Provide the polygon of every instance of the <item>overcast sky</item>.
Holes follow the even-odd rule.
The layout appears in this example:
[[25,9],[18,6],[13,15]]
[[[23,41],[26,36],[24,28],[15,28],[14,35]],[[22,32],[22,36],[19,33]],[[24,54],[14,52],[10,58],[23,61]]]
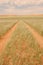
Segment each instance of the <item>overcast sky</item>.
[[11,14],[20,15],[33,14],[43,14],[43,0],[0,0],[0,14],[3,14],[1,15],[6,14]]

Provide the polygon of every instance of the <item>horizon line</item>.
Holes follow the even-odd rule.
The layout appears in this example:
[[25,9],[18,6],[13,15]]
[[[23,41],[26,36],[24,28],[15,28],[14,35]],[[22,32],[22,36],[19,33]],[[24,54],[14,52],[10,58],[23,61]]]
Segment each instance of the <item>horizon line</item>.
[[10,14],[0,14],[0,16],[43,16],[43,14],[34,14],[22,15]]

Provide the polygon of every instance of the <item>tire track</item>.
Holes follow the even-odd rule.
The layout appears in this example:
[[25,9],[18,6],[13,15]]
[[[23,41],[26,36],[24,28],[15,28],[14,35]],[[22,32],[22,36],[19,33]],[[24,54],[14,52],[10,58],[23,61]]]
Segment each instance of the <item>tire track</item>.
[[8,41],[9,41],[12,35],[13,31],[15,31],[16,28],[18,24],[17,22],[10,30],[6,33],[0,41],[0,55],[2,53],[6,46]]
[[31,32],[34,37],[37,41],[41,48],[43,48],[43,37],[34,29],[29,25],[28,24],[24,22],[26,26]]

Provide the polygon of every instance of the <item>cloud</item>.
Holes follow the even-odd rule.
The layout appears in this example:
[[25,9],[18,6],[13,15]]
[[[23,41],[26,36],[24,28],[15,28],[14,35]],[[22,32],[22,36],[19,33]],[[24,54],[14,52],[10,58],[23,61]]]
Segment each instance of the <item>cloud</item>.
[[20,9],[18,8],[22,9],[20,8],[25,8],[37,6],[43,6],[43,0],[0,0],[1,3],[0,4],[1,4],[0,7],[6,8],[9,7]]
[[17,5],[22,5],[31,4],[38,5],[36,4],[41,4],[43,1],[43,0],[12,0],[12,2],[13,2]]
[[0,0],[0,3],[8,2],[10,0]]
[[0,0],[0,14],[26,14],[39,13],[43,13],[43,0]]

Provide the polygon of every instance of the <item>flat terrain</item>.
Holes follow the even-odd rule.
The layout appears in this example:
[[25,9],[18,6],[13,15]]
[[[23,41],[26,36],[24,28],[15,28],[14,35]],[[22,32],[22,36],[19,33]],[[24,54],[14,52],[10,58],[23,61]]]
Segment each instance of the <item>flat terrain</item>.
[[31,27],[32,26],[26,25],[29,30],[30,30],[34,37],[37,41],[39,44],[42,49],[43,47],[43,37],[42,36],[38,34],[38,32]]
[[3,17],[3,21],[1,18],[0,21],[0,65],[43,65],[43,15],[42,17],[38,18],[40,17],[23,17],[19,18],[21,17],[15,18],[13,16],[13,19],[7,19],[9,18],[5,19]]

